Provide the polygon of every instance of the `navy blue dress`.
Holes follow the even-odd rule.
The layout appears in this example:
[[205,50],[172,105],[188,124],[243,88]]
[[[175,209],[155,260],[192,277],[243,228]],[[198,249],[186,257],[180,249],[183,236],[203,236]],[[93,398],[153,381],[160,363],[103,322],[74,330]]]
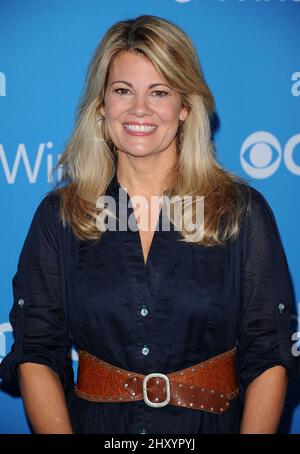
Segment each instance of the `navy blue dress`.
[[[75,433],[136,434],[203,434],[238,433],[242,415],[245,389],[253,379],[272,366],[283,365],[292,375],[293,361],[291,350],[291,311],[294,299],[286,258],[272,210],[260,192],[250,186],[251,210],[243,218],[238,238],[221,246],[206,247],[178,241],[182,236],[173,226],[170,231],[156,230],[145,267],[140,239],[138,231],[106,231],[98,243],[77,240],[68,226],[64,227],[59,217],[59,197],[54,193],[47,194],[37,208],[22,250],[13,283],[14,304],[9,315],[15,338],[13,348],[0,364],[0,376],[7,381],[17,380],[16,366],[22,362],[32,362],[47,365],[57,373],[64,387],[69,411]],[[70,340],[78,347],[116,366],[143,374],[158,372],[166,374],[188,367],[236,347],[238,354],[238,376],[241,394],[230,402],[229,410],[220,415],[203,411],[169,405],[162,408],[151,408],[142,401],[115,403],[96,403],[81,399],[74,394],[73,369],[69,358]],[[120,185],[115,175],[108,188],[107,195],[112,195],[118,205]],[[160,227],[164,214],[161,210],[158,224]],[[129,206],[128,217],[133,212]]]

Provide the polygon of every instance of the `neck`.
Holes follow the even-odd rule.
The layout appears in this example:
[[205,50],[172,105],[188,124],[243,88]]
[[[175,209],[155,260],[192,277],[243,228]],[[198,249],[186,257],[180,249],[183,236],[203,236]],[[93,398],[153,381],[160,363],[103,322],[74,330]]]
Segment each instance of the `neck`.
[[124,158],[120,157],[125,153],[122,153],[118,160],[117,167],[117,177],[121,187],[125,188],[130,195],[142,195],[146,197],[149,197],[153,195],[157,195],[161,196],[167,187],[167,180],[175,164],[175,160],[166,160],[163,162],[159,159],[146,162],[146,158],[140,158],[130,159],[126,157]]

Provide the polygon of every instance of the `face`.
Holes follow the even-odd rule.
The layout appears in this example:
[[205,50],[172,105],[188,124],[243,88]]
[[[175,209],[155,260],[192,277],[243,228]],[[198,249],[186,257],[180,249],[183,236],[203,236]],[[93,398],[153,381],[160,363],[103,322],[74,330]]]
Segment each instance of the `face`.
[[135,156],[144,156],[161,152],[172,147],[176,152],[176,133],[178,128],[179,120],[184,121],[187,115],[186,109],[182,108],[181,95],[172,89],[166,81],[158,73],[150,61],[143,56],[127,52],[118,55],[113,61],[108,79],[104,101],[104,105],[101,109],[102,114],[106,117],[107,130],[112,141],[117,149]]

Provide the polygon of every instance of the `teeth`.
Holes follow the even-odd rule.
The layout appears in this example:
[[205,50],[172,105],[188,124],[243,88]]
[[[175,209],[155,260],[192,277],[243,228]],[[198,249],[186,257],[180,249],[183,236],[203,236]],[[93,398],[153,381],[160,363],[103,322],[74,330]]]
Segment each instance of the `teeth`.
[[130,131],[137,132],[149,132],[155,129],[155,126],[149,126],[135,125],[131,125],[125,124],[124,127]]

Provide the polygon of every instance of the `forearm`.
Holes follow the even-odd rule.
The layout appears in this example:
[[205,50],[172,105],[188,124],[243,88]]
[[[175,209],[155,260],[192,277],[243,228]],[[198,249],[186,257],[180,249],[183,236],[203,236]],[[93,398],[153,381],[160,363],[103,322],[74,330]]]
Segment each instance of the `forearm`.
[[245,402],[243,417],[240,432],[242,434],[272,434],[276,433],[277,429],[283,409],[287,386],[287,376],[285,368],[281,366],[275,366],[267,370],[253,381],[247,388]]
[[66,404],[64,392],[59,378],[52,369],[44,365],[32,363],[22,363],[18,368],[20,388],[26,412],[35,433],[40,434],[72,434],[73,432]]

